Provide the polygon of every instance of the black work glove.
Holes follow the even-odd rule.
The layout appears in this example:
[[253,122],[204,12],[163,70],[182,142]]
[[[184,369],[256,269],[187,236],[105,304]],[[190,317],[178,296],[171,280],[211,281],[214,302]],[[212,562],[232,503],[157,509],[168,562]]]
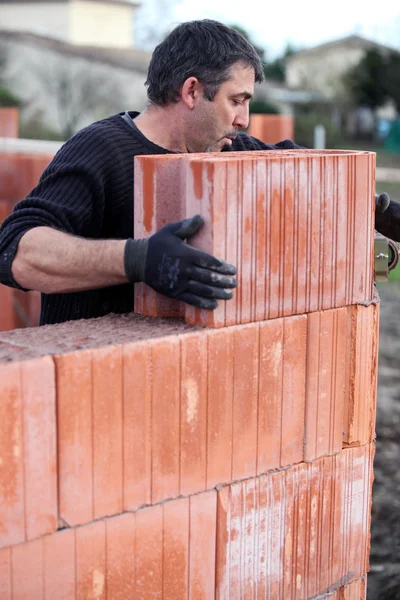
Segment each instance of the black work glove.
[[387,193],[383,193],[375,196],[376,205],[375,218],[375,229],[383,235],[397,242],[400,242],[400,204],[391,200]]
[[143,281],[156,291],[166,296],[182,301],[200,308],[214,309],[218,306],[217,299],[227,300],[232,298],[232,293],[224,288],[234,288],[238,285],[234,276],[237,272],[235,267],[205,252],[188,245],[184,240],[192,236],[204,222],[201,216],[197,215],[192,218],[166,225],[149,238],[136,240],[128,239],[125,247],[124,262],[126,275],[131,282]]

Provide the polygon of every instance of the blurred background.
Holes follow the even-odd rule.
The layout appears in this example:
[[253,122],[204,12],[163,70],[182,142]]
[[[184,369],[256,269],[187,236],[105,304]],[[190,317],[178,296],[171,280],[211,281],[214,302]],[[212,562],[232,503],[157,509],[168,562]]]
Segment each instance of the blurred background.
[[[146,101],[145,78],[152,50],[179,22],[210,17],[238,29],[255,45],[264,62],[266,81],[257,87],[251,113],[289,115],[293,118],[293,140],[306,147],[346,148],[371,150],[377,152],[377,192],[386,191],[400,202],[400,4],[394,0],[382,0],[378,3],[336,0],[332,5],[312,0],[276,2],[249,0],[243,5],[227,0],[204,0],[200,3],[188,0],[0,0],[0,107],[16,107],[18,111],[18,136],[25,139],[63,141],[91,122],[117,112],[143,109]],[[377,431],[371,553],[371,571],[368,582],[368,600],[400,600],[400,364],[400,328],[397,310],[400,306],[400,271],[399,267],[390,272],[389,283],[379,284],[381,312]]]

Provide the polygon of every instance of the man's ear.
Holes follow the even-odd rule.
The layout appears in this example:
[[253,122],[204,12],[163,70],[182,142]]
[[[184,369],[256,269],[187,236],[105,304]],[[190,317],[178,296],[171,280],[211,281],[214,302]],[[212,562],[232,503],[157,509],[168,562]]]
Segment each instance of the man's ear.
[[185,80],[181,89],[181,98],[183,102],[190,110],[194,108],[199,98],[203,93],[202,86],[199,81],[196,77],[190,77]]

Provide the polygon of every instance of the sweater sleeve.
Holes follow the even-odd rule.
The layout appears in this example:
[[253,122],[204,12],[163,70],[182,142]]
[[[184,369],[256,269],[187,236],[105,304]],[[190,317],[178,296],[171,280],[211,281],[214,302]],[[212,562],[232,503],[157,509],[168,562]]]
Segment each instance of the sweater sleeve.
[[63,145],[41,176],[37,186],[22,200],[17,203],[12,212],[4,221],[0,229],[0,283],[21,289],[12,276],[11,267],[20,239],[30,229],[41,226],[51,227],[67,233],[94,238],[99,237],[104,214],[104,202],[107,177],[107,143],[93,125],[92,126],[81,131]]
[[[299,146],[289,139],[281,141],[275,144],[267,144],[256,138],[249,136],[241,131],[237,136],[232,145],[228,150],[233,151],[265,150],[274,150],[297,149],[302,149],[303,147]],[[224,149],[225,152],[228,149]]]

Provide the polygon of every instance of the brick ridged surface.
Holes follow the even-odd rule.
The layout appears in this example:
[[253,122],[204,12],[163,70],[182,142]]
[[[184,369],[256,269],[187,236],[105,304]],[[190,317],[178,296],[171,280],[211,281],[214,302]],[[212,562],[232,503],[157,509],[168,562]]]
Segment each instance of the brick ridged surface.
[[196,155],[137,159],[138,184],[145,199],[135,212],[136,235],[148,235],[167,222],[200,213],[206,217],[206,227],[192,242],[238,265],[240,283],[233,299],[211,314],[192,309],[137,286],[137,308],[142,312],[0,333],[0,598],[6,600],[153,600],[243,600],[257,597],[266,600],[366,600],[373,470],[379,302],[372,289],[374,156],[364,152],[285,152],[200,157]]
[[134,600],[236,599],[263,597],[269,600],[305,599],[316,597],[362,599],[363,580],[358,581],[368,567],[369,518],[371,495],[372,462],[374,449],[372,445],[344,450],[338,455],[238,483],[165,503],[74,528],[67,529],[31,542],[0,550],[0,590],[2,600],[79,599],[83,598]]
[[190,240],[192,244],[236,265],[238,270],[238,287],[229,303],[222,302],[215,311],[198,310],[161,296],[143,284],[137,284],[135,292],[135,311],[151,316],[184,316],[187,321],[211,327],[219,327],[305,313],[370,301],[373,293],[373,225],[375,166],[375,154],[351,151],[283,151],[279,152],[247,152],[224,154],[135,157],[135,237],[147,237],[165,224],[200,213],[206,221],[203,229]]
[[250,114],[250,122],[248,130],[248,134],[268,144],[275,144],[280,141],[287,139],[294,140],[294,119],[292,115],[286,115]]

